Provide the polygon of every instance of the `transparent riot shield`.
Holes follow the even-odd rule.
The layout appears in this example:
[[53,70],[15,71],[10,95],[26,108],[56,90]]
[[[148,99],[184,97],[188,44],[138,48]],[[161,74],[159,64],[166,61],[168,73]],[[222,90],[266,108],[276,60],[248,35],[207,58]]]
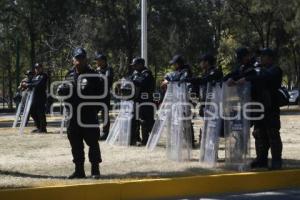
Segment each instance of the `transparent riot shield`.
[[206,164],[215,165],[217,161],[217,156],[219,144],[219,139],[222,123],[219,110],[220,106],[220,102],[222,101],[222,91],[221,87],[219,83],[213,85],[210,83],[208,83],[206,97],[204,113],[204,126],[200,148],[200,161]]
[[134,107],[134,105],[133,101],[122,100],[120,104],[120,111],[112,127],[106,140],[106,143],[113,145],[126,146],[130,146],[131,138],[131,127],[133,115]]
[[148,149],[152,151],[154,150],[158,143],[161,136],[163,132],[169,132],[168,129],[170,128],[170,124],[167,123],[170,122],[171,122],[171,112],[173,93],[173,87],[168,87],[163,100],[159,109],[156,114],[156,120],[154,124],[150,135],[147,142],[146,147]]
[[175,83],[170,85],[170,87],[173,87],[173,94],[172,112],[170,122],[170,130],[167,135],[167,155],[169,159],[178,161],[190,160],[191,142],[192,138],[191,133],[191,120],[189,117],[191,113],[191,109],[188,100],[188,93],[187,89],[186,84],[181,84]]
[[146,147],[151,150],[155,148],[162,134],[165,134],[167,137],[166,147],[167,151],[167,157],[172,160],[179,161],[190,160],[191,142],[191,121],[190,117],[191,113],[191,108],[189,103],[188,98],[187,88],[185,83],[180,83],[174,82],[169,84],[162,104],[158,112],[157,118],[153,128]]
[[249,163],[250,153],[250,122],[243,114],[244,105],[250,101],[250,83],[248,83],[243,85],[230,87],[224,84],[223,89],[223,113],[224,117],[225,145],[225,163],[227,167],[241,171],[247,169]]
[[22,92],[22,97],[17,109],[16,115],[14,120],[12,128],[16,128],[17,124],[21,121],[23,112],[27,101],[28,96],[29,98],[28,93],[28,91],[26,90]]
[[67,116],[67,112],[65,107],[63,104],[63,114],[60,126],[60,134],[63,134],[64,130],[66,126]]
[[27,96],[24,109],[23,114],[21,121],[19,132],[21,134],[25,133],[24,132],[24,127],[26,126],[27,120],[29,116],[32,103],[35,89],[31,89],[33,90],[29,90]]

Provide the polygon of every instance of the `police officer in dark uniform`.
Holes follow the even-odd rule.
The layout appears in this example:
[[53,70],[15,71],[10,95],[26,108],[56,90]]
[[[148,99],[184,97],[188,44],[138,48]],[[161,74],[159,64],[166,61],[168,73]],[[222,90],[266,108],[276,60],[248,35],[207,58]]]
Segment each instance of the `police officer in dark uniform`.
[[[205,102],[206,100],[206,96],[207,84],[210,83],[215,84],[223,81],[223,75],[222,71],[218,69],[215,65],[216,60],[214,56],[208,53],[203,55],[200,58],[200,64],[202,71],[203,69],[203,75],[200,77],[196,77],[188,78],[184,81],[192,83],[196,88],[201,88],[202,94],[199,94],[200,103],[201,102]],[[203,116],[203,107],[201,107],[200,115]]]
[[[138,87],[137,89],[132,82],[133,77],[135,72],[134,68],[130,63],[127,67],[127,69],[124,74],[123,78],[119,81],[123,82],[115,88],[114,89],[117,94],[121,96],[122,96],[121,100],[130,101],[135,101],[139,93],[137,91]],[[133,105],[133,116],[131,120],[131,134],[130,132],[131,138],[130,145],[136,145],[138,141],[140,144],[141,139],[139,135],[140,135],[140,132],[137,118],[136,116],[135,105]]]
[[[145,66],[145,59],[137,57],[133,59],[131,65],[135,71],[132,75],[131,79],[135,86],[137,94],[136,93],[134,101],[138,109],[138,116],[138,121],[135,121],[135,125],[133,130],[137,129],[136,133],[139,135],[132,137],[132,143],[139,142],[140,138],[139,133],[140,125],[142,130],[142,137],[141,141],[142,145],[146,145],[154,123],[154,109],[155,105],[153,101],[153,95],[155,88],[155,83],[154,78],[151,71]],[[149,105],[149,103],[152,104],[153,105]]]
[[[169,64],[174,67],[174,71],[169,73],[164,77],[164,81],[162,82],[161,87],[163,91],[166,91],[167,87],[167,84],[170,82],[184,82],[193,76],[192,75],[192,74],[190,66],[185,63],[185,60],[182,55],[176,54],[178,55],[173,56],[172,60],[170,60]],[[192,134],[191,143],[193,147],[195,147],[195,143],[194,134],[193,125],[191,122],[191,128]],[[189,82],[187,87],[191,88],[191,84]]]
[[17,89],[18,89],[16,93],[16,97],[15,95],[14,100],[18,108],[18,104],[21,102],[22,96],[22,92],[23,92],[28,88],[25,88],[26,84],[26,83],[30,83],[35,74],[30,70],[28,70],[23,74],[26,75],[26,78],[22,79]]
[[164,77],[164,81],[162,83],[161,87],[165,90],[169,82],[173,82],[178,81],[178,82],[183,81],[192,76],[191,70],[189,65],[185,64],[185,61],[182,55],[175,55],[169,63],[169,64],[173,66],[175,70],[173,72],[169,73]]
[[107,96],[103,99],[103,103],[107,106],[107,110],[105,109],[101,109],[101,115],[103,123],[105,120],[106,122],[103,126],[103,132],[101,135],[100,140],[106,140],[107,137],[109,133],[110,125],[110,118],[109,114],[110,106],[110,100],[111,98],[110,91],[112,87],[113,81],[113,71],[112,67],[108,66],[107,62],[107,58],[104,54],[98,53],[96,53],[95,60],[96,60],[97,70],[98,73],[106,77],[107,78],[108,86],[107,91]]
[[[200,77],[196,77],[188,78],[184,81],[192,83],[195,89],[196,88],[197,88],[199,92],[199,98],[200,102],[205,102],[206,100],[207,86],[208,83],[214,84],[219,83],[223,81],[223,75],[222,71],[217,68],[215,64],[216,64],[216,60],[214,56],[212,54],[208,53],[203,55],[200,58],[200,64],[202,71],[203,69],[203,75]],[[200,106],[199,114],[200,116],[204,117],[204,113],[205,103]],[[200,128],[200,132],[199,139],[201,141],[202,134],[202,130]],[[221,131],[221,135],[223,135],[223,131]]]
[[[22,100],[23,93],[24,93],[28,92],[26,90],[28,89],[27,85],[32,82],[32,78],[34,77],[35,73],[33,71],[29,70],[28,70],[24,73],[26,76],[26,78],[22,79],[18,87],[18,91],[16,93],[16,97],[15,95],[14,100],[15,102],[17,107],[18,107]],[[28,116],[28,118],[26,120],[26,127],[28,123],[28,121],[30,116]]]
[[233,71],[225,76],[223,80],[225,83],[226,81],[229,86],[232,85],[238,84],[235,82],[246,76],[255,75],[256,73],[254,67],[253,62],[251,62],[251,53],[247,47],[241,47],[236,50],[236,57],[238,64],[233,70]]
[[[88,75],[99,74],[87,64],[86,51],[82,48],[76,48],[74,52],[73,61],[74,67],[70,70],[66,76],[66,80],[71,84],[61,84],[58,89],[58,95],[65,96],[71,93],[71,97],[65,99],[64,101],[70,103],[72,107],[66,107],[67,115],[71,115],[70,119],[67,123],[67,135],[72,149],[73,161],[75,165],[75,172],[68,179],[81,178],[85,178],[84,163],[85,159],[84,152],[84,141],[89,146],[89,150],[88,154],[91,165],[91,174],[92,178],[98,179],[100,176],[99,164],[102,160],[98,141],[100,137],[100,133],[98,117],[98,113],[101,106],[89,105],[84,106],[80,109],[78,108],[84,104],[81,103],[96,103],[102,101],[95,97],[96,99],[87,98],[80,96],[79,91],[80,91],[82,95],[89,96],[98,96],[102,95],[103,89],[103,83],[99,77],[89,77]],[[80,76],[85,76],[81,78]]]
[[19,85],[18,88],[18,90],[23,91],[27,89],[23,86],[26,86],[26,83],[30,83],[32,80],[32,79],[35,75],[35,73],[33,71],[29,70],[28,70],[24,73],[26,76],[26,78],[22,79],[22,80]]
[[272,160],[270,170],[276,170],[281,169],[282,165],[282,143],[280,133],[280,106],[278,100],[278,90],[281,86],[282,80],[282,70],[278,67],[274,65],[274,54],[273,50],[269,48],[266,48],[261,51],[260,61],[261,67],[259,71],[257,71],[256,75],[252,76],[245,77],[244,80],[254,82],[260,85],[263,91],[261,97],[261,102],[264,107],[264,118],[260,120],[254,122],[254,130],[253,135],[255,139],[256,154],[257,156],[255,160],[251,164],[252,168],[268,168],[268,153],[269,149],[271,150]]
[[46,106],[47,96],[46,92],[47,86],[47,82],[48,78],[47,74],[43,72],[43,68],[42,64],[38,63],[37,62],[34,66],[34,70],[35,70],[33,78],[29,81],[21,83],[21,87],[24,88],[34,89],[34,91],[32,103],[30,111],[30,114],[34,121],[36,128],[31,132],[36,133],[45,133],[47,132],[46,125],[47,125],[46,118]]
[[281,156],[282,152],[282,143],[279,130],[280,130],[280,110],[278,100],[278,90],[281,86],[282,78],[282,70],[273,64],[274,54],[272,49],[266,48],[261,51],[261,66],[253,66],[249,60],[248,68],[245,68],[244,73],[240,74],[236,73],[234,78],[230,78],[228,82],[230,84],[243,84],[248,81],[251,82],[251,95],[252,101],[261,103],[264,107],[264,118],[261,120],[256,120],[252,122],[254,129],[253,135],[255,139],[256,159],[251,164],[251,168],[268,168],[268,152],[271,148],[272,160],[272,164],[270,169],[281,169],[282,165],[282,160]]

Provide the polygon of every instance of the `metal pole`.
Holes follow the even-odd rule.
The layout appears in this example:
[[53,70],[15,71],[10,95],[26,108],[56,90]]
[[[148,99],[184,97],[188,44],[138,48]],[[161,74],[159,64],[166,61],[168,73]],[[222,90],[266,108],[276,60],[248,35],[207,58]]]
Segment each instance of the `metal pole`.
[[4,110],[5,108],[5,91],[6,93],[5,88],[5,72],[3,67],[2,74],[2,78],[3,78],[2,82],[3,80],[2,85],[2,102],[3,100],[2,104]]
[[148,62],[147,45],[147,0],[141,0],[141,55],[145,60],[145,65],[148,66]]

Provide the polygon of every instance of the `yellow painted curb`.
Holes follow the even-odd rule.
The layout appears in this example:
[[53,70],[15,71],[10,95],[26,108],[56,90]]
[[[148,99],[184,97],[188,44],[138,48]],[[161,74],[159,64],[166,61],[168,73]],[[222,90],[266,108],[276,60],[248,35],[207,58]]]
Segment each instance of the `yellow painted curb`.
[[209,175],[178,178],[150,179],[135,181],[124,181],[113,183],[83,184],[81,185],[57,186],[34,188],[22,189],[4,190],[0,191],[0,199],[6,200],[40,199],[38,200],[58,200],[62,199],[83,200],[98,200],[100,199],[107,200],[158,199],[163,198],[182,197],[195,196],[212,195],[237,192],[249,192],[294,187],[300,187],[300,170],[281,170],[283,171],[261,172],[255,172],[228,174]]

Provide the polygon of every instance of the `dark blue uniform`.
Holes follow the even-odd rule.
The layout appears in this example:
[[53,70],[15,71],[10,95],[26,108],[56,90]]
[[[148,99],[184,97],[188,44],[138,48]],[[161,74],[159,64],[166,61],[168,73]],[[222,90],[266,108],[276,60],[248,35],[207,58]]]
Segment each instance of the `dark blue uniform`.
[[[199,77],[187,78],[186,81],[192,84],[194,88],[197,88],[199,92],[199,98],[200,102],[205,102],[206,100],[207,85],[208,83],[215,84],[223,81],[223,73],[215,67],[211,67],[211,68],[207,70],[208,71],[204,73],[203,76]],[[200,111],[199,112],[200,116],[204,116],[203,112],[205,105],[204,105],[200,107]],[[200,95],[200,87],[202,92]]]
[[[204,102],[206,101],[207,87],[208,83],[215,84],[219,82],[219,83],[223,81],[223,73],[215,67],[212,67],[206,71],[203,75],[204,76],[200,77],[187,78],[186,81],[192,84],[194,89],[195,87],[199,93],[199,100],[200,102]],[[203,104],[200,106],[199,115],[203,117],[204,117],[204,112],[205,104]],[[199,141],[201,141],[202,137],[202,131],[200,128]],[[224,136],[223,126],[223,122],[222,124],[221,133],[221,134],[219,135]],[[201,91],[200,89],[201,87]]]
[[[84,153],[84,140],[89,147],[89,161],[93,164],[98,164],[102,161],[101,158],[100,150],[98,141],[100,136],[99,124],[98,117],[98,113],[101,107],[97,106],[86,106],[82,107],[80,116],[82,123],[95,126],[96,127],[83,127],[79,125],[78,120],[78,108],[81,103],[91,103],[100,102],[100,99],[88,99],[79,97],[77,88],[80,87],[82,94],[88,96],[95,95],[101,95],[103,91],[103,84],[99,78],[91,77],[84,77],[79,84],[78,76],[80,75],[73,69],[69,71],[65,79],[70,82],[74,87],[70,88],[66,85],[62,85],[58,90],[58,95],[64,95],[68,94],[71,89],[73,92],[72,96],[64,101],[71,104],[73,108],[70,109],[66,107],[68,115],[72,113],[72,117],[67,123],[67,132],[69,141],[71,145],[72,152],[73,158],[73,162],[78,166],[83,166],[85,158]],[[82,74],[97,74],[96,71],[87,66]]]
[[189,66],[186,65],[181,68],[172,72],[168,73],[164,78],[166,80],[170,82],[181,81],[183,81],[192,76],[191,70],[190,70]]
[[35,75],[29,83],[28,81],[28,87],[30,88],[34,88],[35,90],[33,95],[33,99],[32,104],[30,111],[30,114],[34,121],[35,125],[37,128],[39,132],[46,132],[46,124],[47,126],[46,117],[46,109],[47,93],[46,95],[47,83],[48,77],[46,73],[41,73]]
[[278,100],[278,90],[281,86],[282,80],[282,71],[279,67],[272,65],[263,68],[258,72],[256,76],[252,76],[246,77],[246,80],[253,82],[260,83],[263,91],[262,91],[260,96],[261,102],[264,106],[264,117],[262,120],[254,122],[254,130],[253,135],[255,139],[255,144],[257,156],[257,161],[263,165],[267,165],[268,151],[271,150],[272,160],[272,167],[277,168],[281,168],[282,152],[282,143],[280,135],[280,106]]
[[[136,94],[134,99],[135,105],[142,105],[142,106],[139,106],[139,112],[135,114],[139,114],[139,119],[136,121],[134,116],[133,126],[133,130],[138,130],[133,132],[134,133],[138,135],[132,135],[132,141],[133,145],[136,141],[141,141],[144,146],[147,142],[153,126],[154,124],[154,107],[150,105],[143,105],[141,104],[146,103],[152,103],[152,105],[155,105],[153,101],[153,95],[155,87],[155,82],[153,76],[151,72],[148,68],[144,67],[142,70],[134,72],[131,77],[131,81],[134,83],[136,90]],[[139,133],[139,129],[141,125],[142,131],[142,139],[140,139]]]
[[[243,67],[243,70],[237,70],[233,73],[227,76],[225,80],[229,78],[233,78],[235,80],[239,80],[240,78],[244,78],[251,83],[251,93],[252,101],[261,103],[264,107],[264,118],[260,120],[253,121],[254,129],[253,135],[255,139],[255,144],[257,157],[254,163],[252,163],[252,167],[266,167],[268,164],[268,152],[271,148],[272,160],[272,167],[277,168],[281,168],[282,143],[279,130],[280,130],[280,107],[278,101],[278,90],[281,86],[282,80],[282,70],[278,67],[272,65],[261,68],[255,68],[249,64],[249,66]],[[257,113],[252,113],[252,115],[256,115]],[[263,113],[258,113],[260,115]]]

